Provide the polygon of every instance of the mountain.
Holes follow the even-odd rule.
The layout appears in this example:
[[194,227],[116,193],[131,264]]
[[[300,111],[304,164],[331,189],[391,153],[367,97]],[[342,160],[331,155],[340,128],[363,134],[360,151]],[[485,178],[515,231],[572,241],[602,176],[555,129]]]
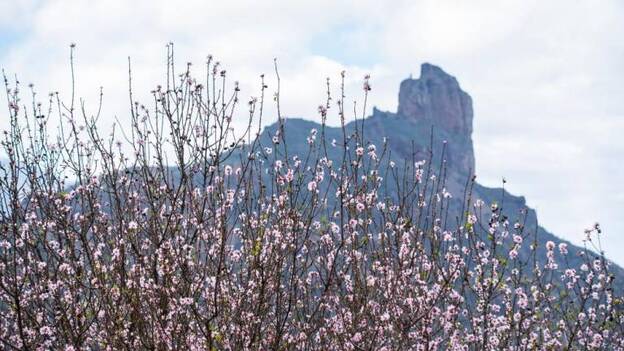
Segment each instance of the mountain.
[[[421,66],[420,78],[416,79],[407,79],[401,82],[397,112],[386,112],[374,108],[372,115],[362,120],[351,122],[344,126],[348,134],[361,130],[366,141],[380,147],[386,140],[387,150],[399,168],[402,160],[412,160],[415,152],[416,160],[427,159],[432,150],[434,157],[440,158],[443,152],[447,170],[447,188],[457,200],[453,209],[456,214],[461,213],[463,196],[466,185],[475,173],[475,156],[472,138],[473,126],[472,98],[462,90],[456,78],[446,73],[439,67],[426,63]],[[543,259],[546,255],[545,244],[549,241],[567,244],[569,249],[568,260],[571,266],[579,267],[582,263],[581,253],[585,250],[554,235],[538,224],[536,211],[528,207],[524,197],[513,195],[501,188],[486,187],[476,182],[472,190],[472,202],[480,199],[488,206],[493,203],[499,204],[511,221],[524,216],[527,229],[535,233],[538,247],[537,256]],[[284,125],[286,143],[291,154],[305,155],[308,148],[306,141],[311,129],[321,130],[321,124],[298,118],[285,118]],[[326,140],[342,140],[343,128],[326,126],[323,130]],[[265,128],[261,136],[263,144],[270,144],[271,137],[276,134],[279,127],[277,123]],[[612,271],[616,277],[615,286],[620,289],[624,288],[624,270],[612,263]],[[328,148],[328,158],[339,161],[341,154],[340,148]],[[522,245],[520,256],[532,254],[528,245]],[[596,254],[587,250],[588,255]]]

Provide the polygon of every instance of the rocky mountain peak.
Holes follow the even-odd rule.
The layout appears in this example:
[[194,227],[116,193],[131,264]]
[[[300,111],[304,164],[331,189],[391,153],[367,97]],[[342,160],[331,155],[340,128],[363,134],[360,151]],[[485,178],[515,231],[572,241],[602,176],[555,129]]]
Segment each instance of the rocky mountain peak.
[[460,88],[458,81],[439,67],[425,62],[421,67],[420,77],[416,79],[409,78],[403,81],[400,86],[399,97],[399,105],[397,111],[398,116],[429,127],[433,125],[435,133],[452,142],[449,146],[455,162],[453,162],[456,170],[463,174],[474,173],[475,165],[475,160],[471,136],[473,130],[472,126],[473,118],[472,98]]

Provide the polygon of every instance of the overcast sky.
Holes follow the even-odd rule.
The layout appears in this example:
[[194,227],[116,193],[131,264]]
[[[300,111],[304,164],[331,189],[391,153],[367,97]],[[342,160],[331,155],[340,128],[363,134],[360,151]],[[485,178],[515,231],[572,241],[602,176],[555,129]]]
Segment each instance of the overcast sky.
[[[16,73],[23,83],[34,83],[41,96],[53,90],[69,95],[68,43],[76,43],[78,93],[86,99],[88,107],[95,108],[98,88],[104,86],[105,100],[103,123],[110,125],[116,115],[123,122],[127,105],[127,56],[132,57],[137,98],[146,100],[150,89],[163,80],[166,42],[175,42],[177,62],[192,61],[199,70],[209,53],[222,62],[230,78],[241,82],[243,98],[258,94],[259,74],[272,72],[273,58],[278,57],[282,80],[282,102],[285,115],[318,119],[316,108],[323,100],[325,77],[338,79],[340,70],[347,70],[349,98],[359,98],[362,77],[370,72],[373,89],[370,101],[382,110],[396,111],[399,82],[413,73],[417,78],[421,62],[432,62],[458,78],[461,87],[474,98],[474,136],[478,179],[486,185],[498,186],[503,175],[512,194],[525,195],[529,205],[537,209],[541,225],[558,235],[580,245],[584,229],[597,221],[603,226],[603,244],[609,257],[624,265],[624,83],[624,1],[335,1],[240,1],[190,0],[178,1],[68,0],[46,1],[14,0],[0,2],[0,66],[12,75]],[[8,123],[6,109],[0,111],[0,127]]]

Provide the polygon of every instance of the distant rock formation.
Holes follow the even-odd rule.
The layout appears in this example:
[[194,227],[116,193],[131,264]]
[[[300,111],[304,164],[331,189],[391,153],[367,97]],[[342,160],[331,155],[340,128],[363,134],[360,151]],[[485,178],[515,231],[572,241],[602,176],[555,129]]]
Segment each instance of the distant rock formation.
[[421,76],[417,79],[406,79],[400,84],[399,101],[397,116],[415,121],[422,126],[434,126],[436,132],[441,133],[453,142],[449,145],[451,149],[449,162],[453,163],[451,168],[465,176],[475,172],[475,159],[471,135],[473,130],[473,110],[471,97],[461,89],[456,78],[446,73],[439,67],[426,63],[421,66]]
[[[421,66],[421,76],[417,79],[407,78],[400,85],[397,113],[384,111],[374,108],[371,116],[362,121],[358,121],[358,130],[364,125],[364,139],[372,144],[379,146],[387,142],[387,150],[400,168],[401,161],[423,160],[434,154],[434,164],[439,164],[443,157],[446,170],[446,187],[455,197],[454,216],[461,213],[461,201],[467,181],[475,175],[475,158],[472,137],[473,110],[471,97],[461,89],[457,80],[437,66],[426,63]],[[537,213],[527,206],[524,196],[515,196],[503,189],[486,187],[476,182],[473,187],[472,200],[481,199],[487,204],[497,203],[504,208],[504,212],[512,222],[521,217],[526,218],[526,226],[536,233],[538,257],[545,259],[545,243],[550,240],[559,243],[564,242],[569,245],[568,263],[578,267],[582,263],[579,254],[583,249],[557,237],[537,224]],[[320,124],[299,118],[287,118],[284,125],[286,132],[286,143],[291,154],[304,155],[308,149],[306,138],[312,128],[320,129]],[[327,140],[342,140],[342,128],[327,126],[324,131]],[[261,136],[262,142],[269,145],[278,128],[276,123],[265,128]],[[624,290],[624,270],[613,264],[613,271],[617,277],[615,286]],[[329,148],[328,155],[329,159],[339,160],[342,154],[337,148]],[[357,129],[354,121],[345,126],[346,133],[352,133]],[[523,245],[518,255],[532,255],[528,245]]]

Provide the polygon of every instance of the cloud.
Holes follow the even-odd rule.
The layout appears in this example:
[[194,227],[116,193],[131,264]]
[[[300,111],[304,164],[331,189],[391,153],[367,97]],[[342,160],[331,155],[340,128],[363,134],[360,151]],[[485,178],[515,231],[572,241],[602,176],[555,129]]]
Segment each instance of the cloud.
[[[597,220],[603,224],[606,252],[624,265],[624,255],[613,248],[624,246],[624,193],[620,184],[624,177],[624,140],[620,135],[624,128],[624,86],[618,80],[624,70],[624,4],[619,1],[498,1],[337,1],[321,0],[313,2],[279,1],[191,1],[47,0],[0,1],[0,64],[9,74],[17,73],[23,83],[33,82],[42,96],[49,91],[70,92],[68,46],[71,41],[79,44],[76,54],[77,92],[94,110],[100,86],[105,90],[103,129],[109,128],[115,116],[124,121],[128,104],[127,87],[127,56],[132,56],[135,96],[147,102],[151,88],[163,80],[166,42],[174,41],[178,63],[194,62],[194,70],[202,70],[206,55],[212,54],[222,62],[230,80],[241,81],[242,99],[259,94],[259,74],[266,73],[271,94],[274,90],[273,58],[277,56],[282,78],[283,113],[317,120],[316,107],[325,100],[325,78],[330,76],[335,96],[340,71],[347,70],[347,101],[361,98],[362,75],[371,73],[373,89],[368,105],[392,111],[396,110],[398,83],[412,72],[417,76],[421,62],[435,63],[456,76],[464,89],[472,95],[475,106],[475,144],[479,180],[497,186],[504,175],[512,192],[526,195],[530,205],[537,208],[543,226],[579,244],[583,229]],[[274,109],[269,108],[264,121],[271,122],[276,118]],[[6,112],[1,112],[0,124],[6,124]],[[328,122],[339,123],[335,115]]]

